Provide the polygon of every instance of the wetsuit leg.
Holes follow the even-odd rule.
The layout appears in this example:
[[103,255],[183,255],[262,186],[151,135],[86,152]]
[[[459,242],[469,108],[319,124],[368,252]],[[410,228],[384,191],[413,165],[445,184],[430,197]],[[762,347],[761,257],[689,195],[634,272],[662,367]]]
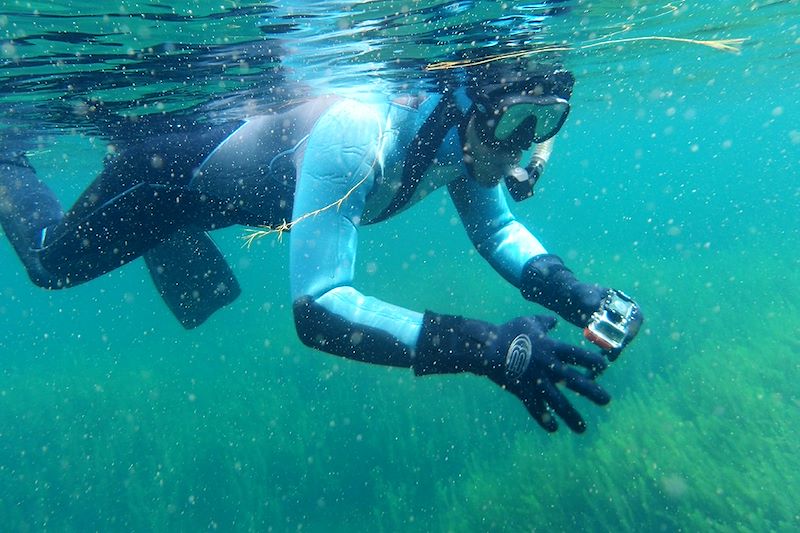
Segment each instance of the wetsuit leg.
[[167,240],[144,254],[145,261],[154,283],[168,307],[185,328],[189,329],[199,326],[216,310],[234,301],[241,292],[239,284],[227,263],[211,239],[204,231],[188,228],[179,230]]
[[50,289],[67,288],[95,278],[144,254],[152,277],[166,303],[186,328],[198,326],[219,308],[232,302],[240,292],[238,281],[204,230],[233,224],[239,217],[229,204],[185,187],[202,160],[239,125],[231,124],[188,134],[172,134],[132,147],[110,162],[65,216],[55,195],[36,176],[34,170],[21,153],[0,156],[0,222],[35,284]]
[[37,253],[32,250],[41,244],[41,232],[44,227],[56,224],[64,217],[59,201],[50,189],[38,179],[32,166],[23,153],[0,155],[0,223],[33,282],[39,286],[48,287],[51,283],[51,274],[42,266]]
[[46,229],[41,247],[35,250],[43,267],[52,274],[55,282],[52,288],[73,286],[95,278],[127,263],[166,240],[178,230],[189,225],[203,224],[209,227],[229,225],[225,204],[185,188],[202,159],[237,126],[227,125],[186,134],[182,133],[165,135],[130,148],[107,163],[102,173],[80,197],[60,222]]

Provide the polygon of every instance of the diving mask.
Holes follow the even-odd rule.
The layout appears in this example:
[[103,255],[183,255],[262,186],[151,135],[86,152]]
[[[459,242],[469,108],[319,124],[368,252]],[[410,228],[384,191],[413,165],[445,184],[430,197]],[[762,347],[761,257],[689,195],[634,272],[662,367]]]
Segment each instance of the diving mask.
[[498,141],[522,145],[526,148],[535,143],[539,144],[551,138],[558,133],[565,121],[570,110],[569,101],[555,96],[528,96],[516,95],[502,99],[499,103],[501,113],[494,128],[494,138]]
[[[493,72],[489,66],[484,74],[475,76],[476,83],[467,91],[474,104],[470,122],[480,139],[485,145],[511,153],[520,153],[534,147],[530,162],[525,168],[516,167],[505,179],[507,189],[515,201],[520,201],[533,195],[533,187],[543,171],[552,150],[552,141],[565,122],[570,110],[569,100],[574,82],[574,76],[569,72],[550,65],[539,65],[538,70],[527,69],[516,72]],[[483,83],[488,77],[501,80],[493,83]]]
[[555,96],[538,96],[515,95],[502,98],[489,110],[482,104],[476,106],[474,125],[483,142],[489,145],[501,147],[510,152],[524,150],[535,144],[543,143],[558,133],[567,118],[570,108],[568,100]]

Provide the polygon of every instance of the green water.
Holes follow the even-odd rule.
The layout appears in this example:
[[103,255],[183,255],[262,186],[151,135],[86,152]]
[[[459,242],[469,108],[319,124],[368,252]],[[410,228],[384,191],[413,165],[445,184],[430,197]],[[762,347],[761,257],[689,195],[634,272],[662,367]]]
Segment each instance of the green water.
[[[646,329],[601,380],[614,398],[606,409],[576,400],[590,427],[585,435],[542,433],[517,400],[484,379],[470,376],[415,377],[408,371],[359,364],[309,350],[295,338],[288,287],[288,243],[267,239],[243,250],[237,227],[214,234],[242,282],[243,296],[196,331],[183,331],[164,308],[140,261],[69,292],[46,292],[31,286],[5,240],[0,249],[0,530],[7,531],[619,531],[794,531],[800,528],[800,388],[800,187],[797,180],[800,152],[797,2],[778,2],[755,9],[750,2],[727,2],[741,8],[723,33],[752,38],[739,56],[693,46],[632,47],[572,59],[578,81],[571,114],[537,196],[515,210],[552,252],[562,255],[581,277],[624,289],[637,297],[647,317]],[[444,194],[437,194],[399,218],[362,230],[357,288],[394,303],[499,322],[536,311],[474,254]],[[32,158],[39,172],[68,204],[99,170],[106,143],[85,136],[67,135],[48,140]],[[701,11],[695,29],[722,25]],[[578,332],[561,325],[558,335],[578,342]],[[653,22],[647,29],[664,35],[670,25]]]

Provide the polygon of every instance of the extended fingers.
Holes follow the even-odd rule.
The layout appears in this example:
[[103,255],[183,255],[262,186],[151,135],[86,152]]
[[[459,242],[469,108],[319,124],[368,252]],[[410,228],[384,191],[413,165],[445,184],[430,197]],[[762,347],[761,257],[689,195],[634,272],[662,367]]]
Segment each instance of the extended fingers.
[[549,406],[567,425],[571,430],[577,433],[582,433],[586,430],[586,426],[585,422],[577,411],[566,398],[562,392],[552,383],[544,380],[543,384],[544,398]]
[[581,348],[577,346],[555,341],[553,348],[553,352],[557,359],[564,363],[583,367],[591,371],[596,374],[600,374],[608,365],[605,359],[601,354]]
[[607,405],[612,397],[595,381],[589,378],[572,368],[567,367],[563,367],[558,370],[554,369],[554,378],[559,381],[563,381],[566,387],[575,392],[587,398],[598,405]]
[[542,428],[551,433],[556,431],[558,428],[558,424],[555,418],[549,410],[542,397],[538,396],[534,397],[530,395],[527,395],[522,398],[525,406],[532,417]]

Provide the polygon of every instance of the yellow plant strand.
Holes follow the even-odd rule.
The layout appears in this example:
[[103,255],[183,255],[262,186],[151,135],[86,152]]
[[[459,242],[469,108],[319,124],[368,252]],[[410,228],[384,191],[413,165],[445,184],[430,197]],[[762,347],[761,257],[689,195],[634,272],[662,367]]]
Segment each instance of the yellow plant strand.
[[719,40],[702,40],[664,36],[648,36],[644,37],[636,37],[608,40],[580,46],[578,49],[585,49],[594,48],[600,46],[610,45],[641,41],[663,41],[678,42],[692,44],[696,44],[713,48],[718,50],[736,53],[741,53],[741,46],[748,38],[721,39]]
[[663,41],[676,42],[706,46],[717,50],[735,53],[741,53],[741,46],[749,38],[740,38],[713,40],[702,40],[664,36],[645,36],[616,39],[610,39],[578,46],[549,46],[495,55],[473,60],[447,61],[436,62],[426,65],[425,70],[433,71],[465,67],[473,67],[497,61],[530,56],[550,52],[583,50],[605,46],[635,42],[648,41]]
[[277,234],[278,241],[282,242],[283,233],[290,230],[296,224],[306,219],[314,217],[323,212],[335,207],[338,210],[351,194],[367,181],[378,160],[377,153],[364,177],[349,189],[346,194],[337,200],[325,206],[303,215],[289,222],[284,221],[277,226],[262,226],[258,229],[247,229],[247,234],[241,237],[244,240],[243,247],[250,248],[255,241],[272,234]]
[[494,55],[472,60],[465,60],[443,61],[429,64],[425,66],[425,70],[432,71],[450,69],[462,67],[472,67],[490,63],[495,61],[518,58],[543,53],[561,51],[570,51],[574,48],[567,46],[556,46],[554,45],[537,48],[532,50],[525,50]]

